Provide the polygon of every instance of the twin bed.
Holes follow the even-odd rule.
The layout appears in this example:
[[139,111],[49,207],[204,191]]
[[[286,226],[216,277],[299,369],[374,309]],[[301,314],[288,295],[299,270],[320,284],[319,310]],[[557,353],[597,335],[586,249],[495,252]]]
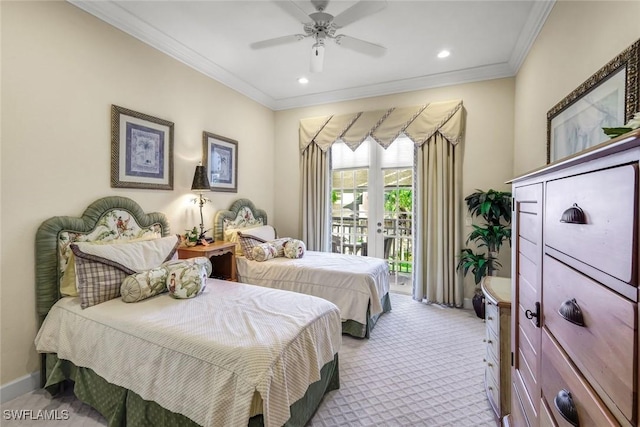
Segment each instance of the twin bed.
[[[339,307],[341,316],[343,333],[358,337],[369,337],[380,315],[391,310],[389,296],[389,269],[386,261],[378,258],[312,251],[306,251],[301,258],[293,259],[285,257],[278,257],[261,262],[242,256],[236,257],[238,279],[240,282],[316,296],[332,302]],[[267,216],[265,211],[257,208],[249,199],[238,199],[228,210],[220,211],[216,214],[214,222],[214,240],[233,240],[236,231],[244,231],[250,235],[254,226],[267,225]]]
[[[60,287],[74,262],[70,257],[70,245],[75,242],[107,242],[108,249],[118,253],[118,247],[134,245],[133,241],[151,235],[170,236],[167,219],[160,213],[145,214],[134,201],[121,197],[107,197],[94,202],[81,217],[55,217],[43,222],[36,235],[36,281],[37,309],[42,325],[36,338],[36,349],[43,354],[42,377],[44,387],[55,394],[69,379],[73,381],[76,396],[95,408],[106,417],[110,426],[187,426],[304,425],[311,418],[325,393],[339,387],[338,360],[342,328],[339,310],[334,304],[318,297],[207,278],[204,293],[189,299],[174,299],[165,292],[134,303],[127,303],[118,297],[109,299],[83,309],[80,303],[84,295],[62,297]],[[120,269],[118,262],[94,257],[91,262],[107,270]],[[123,245],[114,244],[122,241],[132,241]]]

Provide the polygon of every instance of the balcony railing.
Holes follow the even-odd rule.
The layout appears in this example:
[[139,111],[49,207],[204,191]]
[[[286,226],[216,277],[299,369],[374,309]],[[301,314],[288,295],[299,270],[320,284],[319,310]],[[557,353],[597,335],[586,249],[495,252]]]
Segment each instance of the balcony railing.
[[[384,220],[383,233],[385,237],[384,258],[388,260],[391,272],[411,273],[413,262],[413,249],[412,226],[410,218],[392,218]],[[355,218],[333,217],[332,222],[332,252],[361,255],[368,255],[367,235],[368,231],[368,218]]]

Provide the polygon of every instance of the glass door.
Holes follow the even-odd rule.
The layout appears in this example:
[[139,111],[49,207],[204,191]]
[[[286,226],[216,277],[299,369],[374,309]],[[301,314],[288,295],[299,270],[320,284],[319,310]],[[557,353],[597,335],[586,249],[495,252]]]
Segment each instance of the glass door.
[[354,152],[343,142],[336,142],[332,147],[332,248],[333,252],[380,257],[388,261],[393,284],[403,286],[407,293],[411,292],[413,264],[413,215],[414,143],[402,135],[385,150],[376,142],[370,139],[363,142]]

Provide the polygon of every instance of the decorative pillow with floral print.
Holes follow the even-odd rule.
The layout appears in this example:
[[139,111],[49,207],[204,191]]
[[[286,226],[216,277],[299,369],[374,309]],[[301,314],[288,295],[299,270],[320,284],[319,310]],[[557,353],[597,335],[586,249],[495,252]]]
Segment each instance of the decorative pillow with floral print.
[[163,267],[171,269],[190,266],[195,265],[203,266],[206,270],[207,276],[210,276],[212,272],[212,264],[210,260],[206,257],[195,257],[193,258],[183,259],[179,259],[168,261],[162,264],[162,268]]
[[206,281],[208,276],[206,268],[202,265],[196,264],[189,265],[175,264],[166,266],[168,273],[166,281],[166,286],[171,296],[178,299],[194,298],[205,290],[206,286]]
[[122,283],[120,290],[123,301],[129,303],[137,302],[151,297],[167,291],[166,282],[168,271],[165,267],[159,267],[153,269],[134,274],[126,277]]
[[284,257],[295,259],[300,258],[303,256],[306,249],[304,242],[300,240],[295,239],[291,239],[284,243]]
[[260,262],[266,261],[275,258],[277,255],[277,248],[273,244],[269,243],[262,243],[253,247],[252,251],[252,255],[254,260]]
[[281,257],[285,256],[284,251],[284,247],[287,242],[291,240],[291,238],[287,237],[282,237],[284,238],[280,238],[269,241],[268,243],[272,244],[276,248],[277,252],[277,257]]

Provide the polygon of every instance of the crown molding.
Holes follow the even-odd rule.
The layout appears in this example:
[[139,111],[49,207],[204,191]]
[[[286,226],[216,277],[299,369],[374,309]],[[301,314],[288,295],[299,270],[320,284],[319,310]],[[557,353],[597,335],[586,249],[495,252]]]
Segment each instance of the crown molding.
[[530,49],[542,28],[548,16],[555,4],[557,0],[542,0],[534,2],[531,12],[516,43],[513,51],[508,63],[512,70],[513,75],[516,75],[525,59]]
[[514,76],[517,72],[542,27],[556,0],[534,1],[532,12],[519,38],[508,62],[477,67],[445,73],[423,76],[371,85],[286,98],[275,99],[206,58],[188,47],[136,17],[112,1],[68,0],[68,2],[90,14],[211,78],[249,98],[273,110],[283,110],[308,106],[412,91]]
[[111,1],[67,0],[68,2],[120,30],[130,35],[209,77],[263,105],[273,109],[274,99],[250,84],[238,78],[231,73],[178,41],[141,20],[122,8],[116,3]]
[[502,63],[432,75],[418,77],[387,82],[378,84],[333,91],[324,92],[275,100],[273,109],[277,111],[301,107],[366,98],[427,89],[508,77],[514,77],[510,66],[506,63]]

